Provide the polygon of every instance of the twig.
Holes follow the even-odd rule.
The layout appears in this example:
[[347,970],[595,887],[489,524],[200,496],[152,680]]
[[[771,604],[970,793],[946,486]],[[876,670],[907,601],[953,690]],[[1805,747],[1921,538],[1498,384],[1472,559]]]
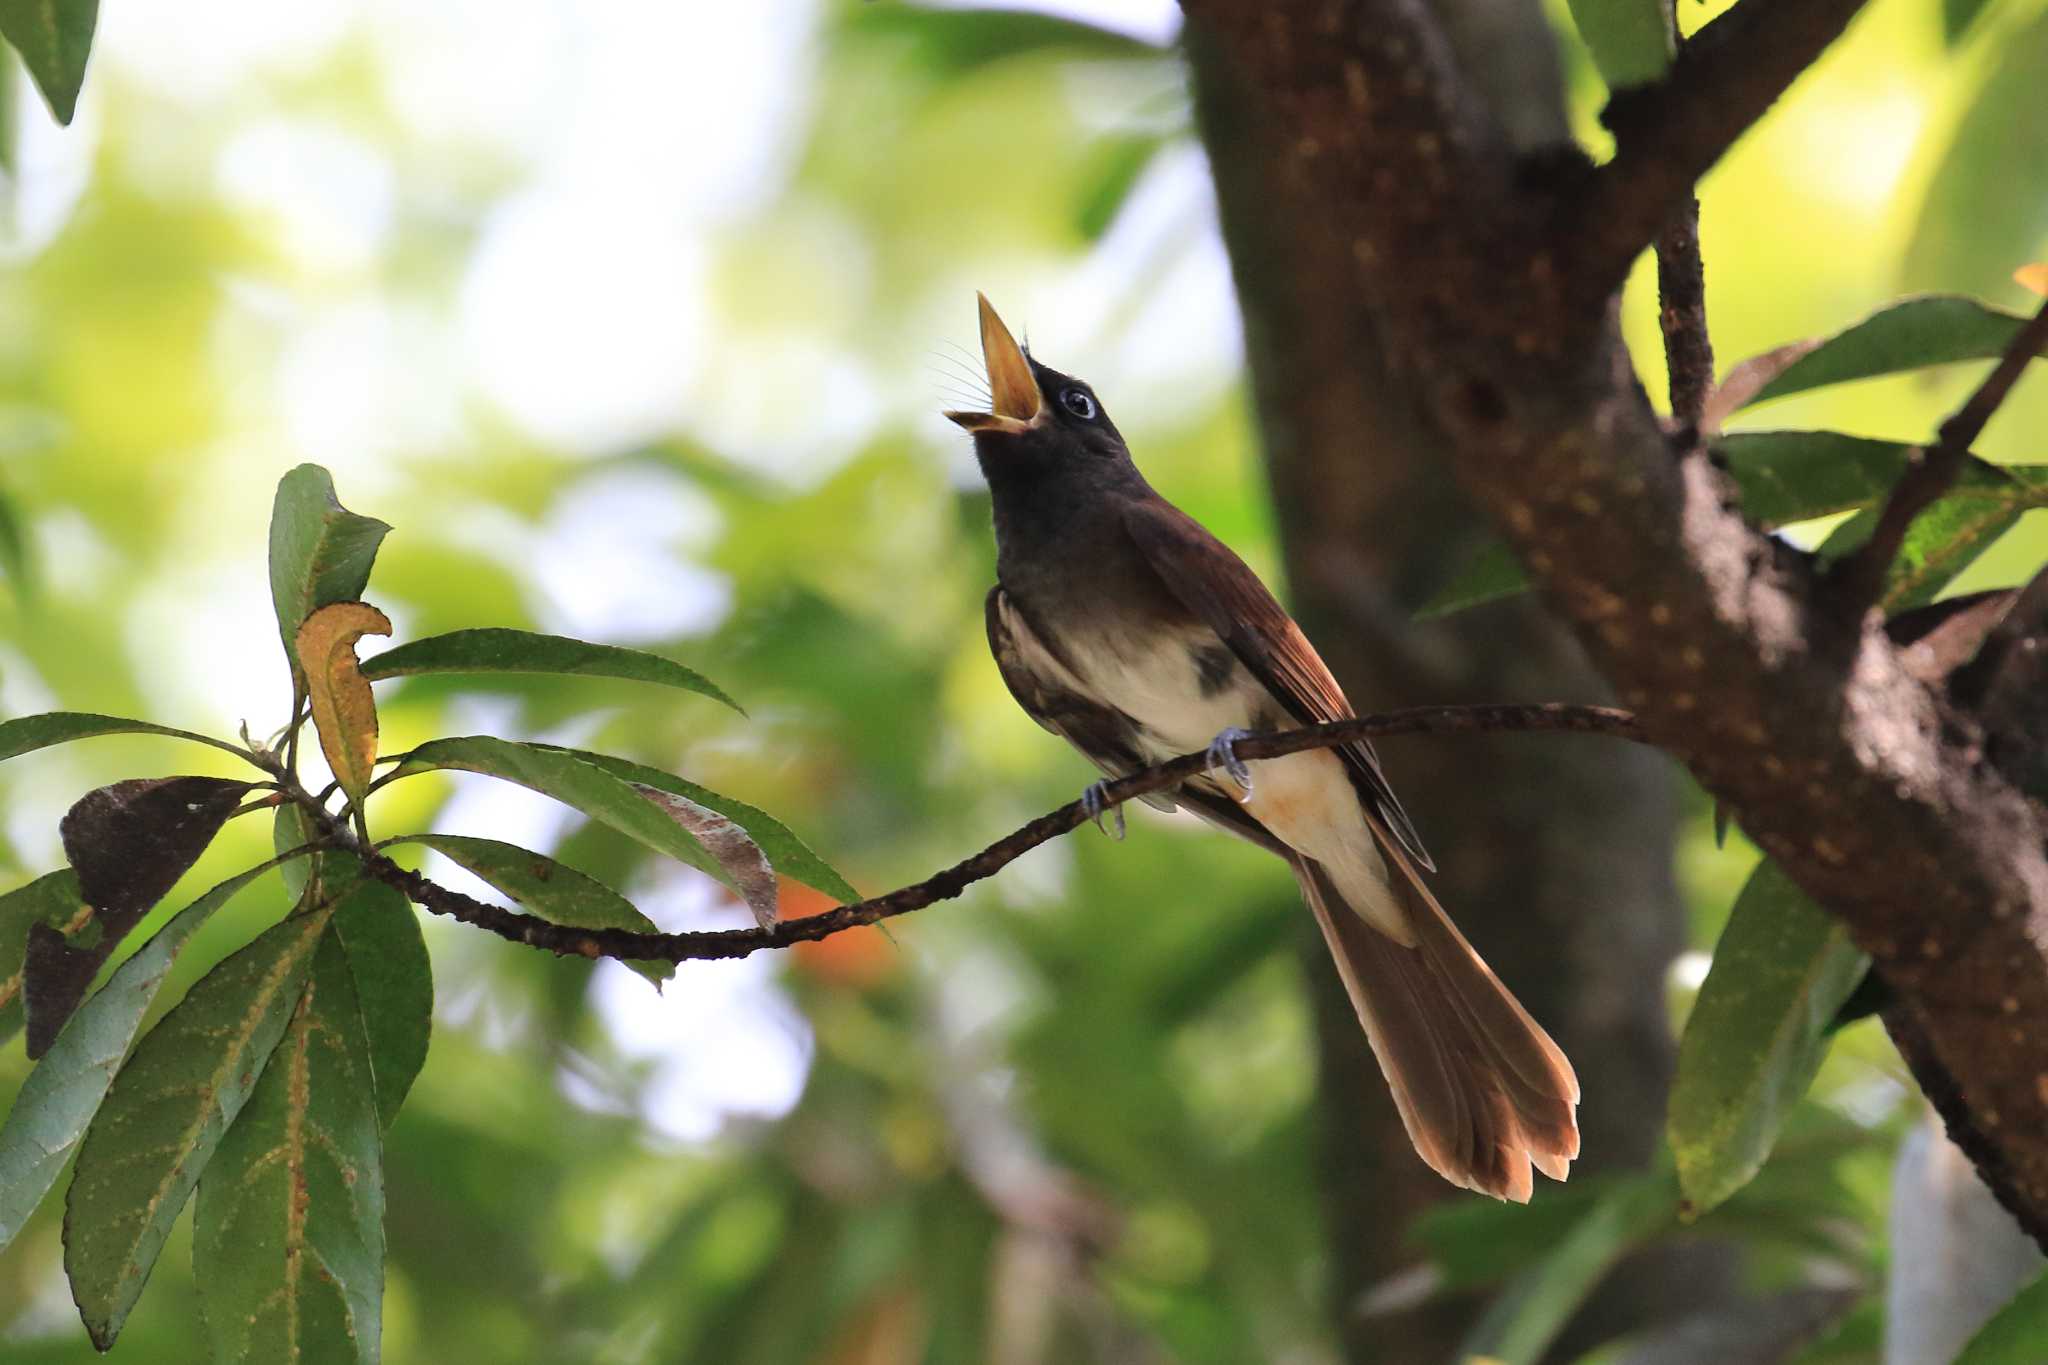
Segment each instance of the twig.
[[1715,383],[1713,354],[1706,316],[1702,257],[1699,236],[1699,201],[1689,194],[1657,240],[1656,253],[1661,328],[1664,338],[1672,418],[1689,445],[1695,443],[1702,430],[1707,402]]
[[283,771],[295,776],[298,770],[298,756],[300,731],[307,717],[308,697],[305,684],[297,679],[298,670],[295,663],[294,668],[295,681],[291,717],[285,732],[285,752],[283,758]]
[[1662,230],[1702,176],[1842,32],[1864,0],[1744,0],[1684,42],[1664,80],[1615,94],[1602,117],[1616,137],[1616,153],[1568,208],[1560,243],[1577,257],[1590,295],[1603,299],[1620,283],[1637,254]]
[[1889,571],[1915,518],[1949,490],[1967,462],[1970,448],[2032,360],[2048,345],[2048,302],[2009,341],[1999,361],[1965,403],[1939,427],[1935,444],[1914,450],[1907,467],[1882,507],[1875,530],[1865,543],[1836,566],[1829,578],[1846,610],[1859,617],[1879,600]]
[[[960,895],[967,886],[991,876],[1028,851],[1089,822],[1080,799],[1040,817],[974,855],[918,883],[812,917],[780,922],[772,928],[674,933],[646,933],[566,927],[480,901],[441,886],[393,862],[300,789],[294,793],[329,843],[358,854],[369,876],[390,885],[424,908],[521,943],[563,955],[670,961],[740,958],[761,950],[814,940],[917,910]],[[1646,744],[1650,740],[1631,713],[1607,707],[1538,703],[1416,708],[1236,740],[1234,750],[1241,759],[1261,759],[1389,735],[1530,732],[1601,734]],[[1197,751],[1109,783],[1102,793],[1105,809],[1176,785],[1215,766],[1207,753]]]

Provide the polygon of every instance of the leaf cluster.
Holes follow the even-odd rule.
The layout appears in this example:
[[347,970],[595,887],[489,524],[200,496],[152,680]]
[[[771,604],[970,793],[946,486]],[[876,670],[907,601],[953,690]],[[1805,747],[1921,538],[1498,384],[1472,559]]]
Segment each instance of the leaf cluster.
[[[401,754],[381,754],[373,681],[433,674],[563,673],[654,683],[738,705],[698,672],[657,654],[514,630],[464,630],[411,641],[364,665],[354,651],[363,635],[391,632],[385,615],[363,600],[387,525],[342,507],[327,471],[307,464],[281,479],[272,513],[269,565],[273,604],[289,662],[290,718],[270,743],[218,739],[135,720],[57,712],[0,722],[0,759],[108,733],[156,734],[227,750],[252,770],[243,781],[204,776],[136,777],[86,793],[60,822],[68,866],[0,897],[0,1029],[26,1029],[34,1067],[0,1130],[0,1248],[5,1248],[74,1158],[64,1225],[65,1267],[85,1328],[102,1351],[120,1334],[182,1209],[198,1195],[193,1255],[217,1360],[378,1359],[386,1209],[381,1142],[426,1058],[434,985],[418,923],[404,896],[372,875],[390,846],[430,847],[483,878],[529,915],[564,926],[656,929],[615,889],[540,852],[496,840],[411,831],[372,838],[371,798],[397,778],[459,768],[529,787],[652,850],[724,880],[766,926],[775,921],[783,875],[835,898],[858,899],[844,879],[772,816],[681,778],[611,755],[477,736],[433,740]],[[214,913],[276,869],[285,875],[281,918],[209,971],[149,1028],[143,1026],[178,954]],[[129,940],[231,819],[271,813],[277,857],[222,881],[132,945]],[[299,777],[300,736],[309,721],[335,781],[316,794]],[[674,971],[670,963],[641,965],[657,985]],[[93,980],[126,950],[97,992]]]

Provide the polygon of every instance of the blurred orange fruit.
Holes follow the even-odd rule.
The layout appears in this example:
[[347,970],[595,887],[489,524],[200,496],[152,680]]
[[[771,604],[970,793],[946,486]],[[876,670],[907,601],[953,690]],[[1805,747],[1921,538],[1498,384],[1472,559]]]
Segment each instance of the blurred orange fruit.
[[[896,948],[876,926],[868,925],[846,930],[820,940],[795,944],[790,949],[796,969],[823,983],[853,989],[870,988],[894,974],[899,965]],[[816,890],[783,876],[779,882],[779,914],[784,921],[809,918],[836,908],[839,902]]]

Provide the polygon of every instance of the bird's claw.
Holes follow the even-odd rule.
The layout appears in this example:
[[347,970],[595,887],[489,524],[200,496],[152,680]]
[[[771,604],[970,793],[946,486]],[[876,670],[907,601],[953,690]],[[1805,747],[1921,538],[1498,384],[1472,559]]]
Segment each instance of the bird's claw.
[[1207,751],[1207,758],[1212,767],[1221,767],[1248,798],[1253,790],[1253,779],[1248,765],[1235,754],[1235,742],[1250,736],[1250,731],[1236,727],[1229,727],[1220,732],[1212,742]]
[[[1125,815],[1121,803],[1111,808],[1105,800],[1105,794],[1109,784],[1108,779],[1091,784],[1082,794],[1081,801],[1085,815],[1096,824],[1097,828],[1114,840],[1121,841],[1126,835]],[[1104,823],[1104,817],[1106,813],[1114,815],[1114,828]]]

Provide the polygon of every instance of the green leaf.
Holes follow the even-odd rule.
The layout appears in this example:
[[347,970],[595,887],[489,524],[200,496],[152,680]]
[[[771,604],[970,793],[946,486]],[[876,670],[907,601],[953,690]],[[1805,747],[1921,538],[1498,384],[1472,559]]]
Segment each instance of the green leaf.
[[466,629],[410,642],[363,661],[361,672],[371,680],[430,673],[531,673],[596,676],[655,683],[705,695],[745,714],[735,701],[703,675],[663,657],[641,651],[512,629]]
[[1536,1365],[1561,1329],[1621,1257],[1672,1223],[1676,1201],[1668,1174],[1660,1172],[1628,1179],[1607,1192],[1551,1249],[1546,1257],[1489,1306],[1456,1355],[1459,1360],[1477,1357],[1507,1365]]
[[425,1062],[429,1050],[434,992],[431,963],[416,914],[402,895],[381,883],[362,881],[337,900],[330,933],[342,947],[355,995],[362,1006],[380,1126],[388,1130]]
[[[276,809],[273,824],[273,844],[275,853],[280,857],[313,842],[314,832],[311,821],[301,806],[293,802],[287,802]],[[304,905],[308,884],[319,876],[324,857],[319,854],[312,854],[283,864],[281,871],[287,895],[294,906]]]
[[1570,0],[1569,9],[1602,77],[1611,91],[1648,84],[1661,79],[1676,54],[1672,10],[1666,0]]
[[423,771],[452,768],[478,772],[528,787],[580,811],[649,848],[724,879],[722,866],[697,839],[627,782],[569,751],[481,736],[435,740],[409,753],[395,774],[405,777]]
[[29,1073],[0,1132],[0,1250],[8,1245],[52,1186],[99,1108],[136,1032],[182,947],[213,913],[277,863],[271,861],[218,884],[177,915],[114,972],[110,980],[71,1017],[48,1052]]
[[1938,501],[1916,518],[1901,546],[1899,557],[1892,567],[1880,604],[1888,613],[1933,602],[1934,598],[2018,522],[2020,513],[1993,501],[1952,496]]
[[859,892],[787,827],[763,811],[663,771],[616,756],[546,745],[535,745],[553,752],[570,755],[627,781],[681,796],[723,815],[744,829],[779,871],[848,905],[862,899]]
[[958,80],[985,65],[1042,52],[1069,52],[1091,60],[1158,56],[1161,50],[1133,37],[1075,19],[1020,10],[988,9],[949,10],[887,5],[863,5],[844,11],[838,26],[845,38],[879,41],[943,79]]
[[[1767,432],[1725,437],[1717,444],[1744,493],[1745,505],[1766,528],[1857,507],[1859,513],[1834,529],[1816,552],[1824,562],[1833,561],[1866,541],[1876,523],[1876,510],[1904,474],[1915,448],[1905,443],[1873,440],[1826,432]],[[1879,605],[1890,613],[1929,603],[2031,508],[2048,506],[2048,470],[2025,466],[1996,466],[1970,456],[1950,492],[1921,513],[1908,531]]]
[[1592,1176],[1561,1187],[1544,1189],[1544,1197],[1524,1206],[1488,1200],[1453,1199],[1433,1205],[1415,1218],[1406,1239],[1425,1252],[1447,1291],[1467,1290],[1490,1285],[1545,1262],[1569,1234],[1621,1180],[1635,1180],[1636,1176]]
[[1902,276],[1909,282],[1992,294],[2017,292],[2007,272],[2037,257],[2044,236],[2048,236],[2048,197],[2041,194],[2037,175],[2023,169],[2048,164],[2048,121],[2040,118],[2041,73],[2048,68],[2048,13],[2037,12],[2023,25],[2003,31],[1985,52],[1988,74],[1975,88],[1975,98],[1936,159],[1904,258]]
[[177,1216],[228,1128],[242,1109],[293,1015],[330,916],[324,910],[299,915],[278,924],[208,973],[147,1035],[119,1074],[81,1144],[64,1223],[65,1264],[75,1300],[94,1345],[109,1350],[140,1293]]
[[[1770,431],[1727,434],[1716,439],[1712,445],[1741,491],[1743,512],[1766,530],[1876,504],[1884,500],[1907,467],[1914,447],[1906,443],[1858,437],[1830,431]],[[1970,479],[1999,477],[1993,467],[1976,462],[1985,473],[1970,473]]]
[[269,576],[280,634],[295,683],[302,678],[294,644],[301,624],[313,611],[333,603],[358,600],[366,587],[379,544],[391,527],[381,521],[352,513],[339,504],[330,474],[318,465],[301,464],[281,478],[274,501],[269,540]]
[[1706,1213],[1747,1183],[1764,1163],[1789,1112],[1807,1091],[1827,1051],[1829,1023],[1864,973],[1869,959],[1850,942],[1844,929],[1805,896],[1773,862],[1759,866],[1739,894],[1682,1037],[1667,1123],[1688,1218]]
[[154,734],[184,739],[234,752],[233,746],[204,735],[136,720],[85,713],[53,712],[17,718],[0,723],[0,761],[59,744],[107,734]]
[[[17,83],[16,66],[10,62],[0,62],[0,173],[13,181],[18,168],[19,113],[16,106],[15,89]],[[13,508],[4,497],[0,497],[0,521],[13,522]],[[11,528],[19,542],[19,529],[17,524]]]
[[74,115],[95,29],[98,0],[0,0],[0,34],[19,51],[58,123],[68,125]]
[[[417,844],[440,852],[537,916],[552,923],[590,929],[619,929],[656,934],[660,929],[613,889],[577,870],[534,851],[490,839],[432,833],[403,836],[385,841],[380,847],[401,843]],[[658,983],[667,980],[675,972],[675,964],[663,962],[635,962],[633,968]]]
[[2048,1274],[2044,1274],[2022,1289],[1975,1334],[1954,1361],[1954,1365],[2038,1365],[2042,1357],[2044,1342],[2048,1342]]
[[1450,615],[1480,604],[1521,593],[1529,587],[1525,571],[1505,542],[1494,540],[1482,545],[1463,570],[1447,585],[1427,601],[1415,614],[1416,620],[1427,620]]
[[[1881,504],[1904,473],[1916,449],[1912,444],[1822,431],[1762,431],[1718,436],[1713,445],[1740,491],[1746,516],[1767,529]],[[1996,466],[1970,456],[1951,492],[1918,517],[1903,547],[1894,587],[1882,604],[1896,610],[1928,601],[2031,508],[2048,506],[2048,469],[2031,466]],[[1527,579],[1505,544],[1487,544],[1467,570],[1419,611],[1416,619],[1427,619],[1526,590]],[[1842,523],[1817,551],[1824,560],[1837,558],[1869,537],[1875,517],[1867,514]]]
[[60,823],[61,838],[84,902],[92,907],[90,941],[82,941],[70,927],[50,923],[32,928],[27,946],[25,994],[28,1056],[40,1058],[84,995],[98,971],[119,944],[199,858],[252,784],[200,776],[126,780],[88,793],[71,807]]
[[[1965,468],[1954,489],[1921,512],[1913,522],[1888,573],[1886,587],[1879,604],[1889,613],[1926,605],[2010,529],[2027,510],[2048,506],[2048,469],[2029,466],[1995,467],[1973,459]],[[1867,509],[1834,529],[1816,552],[1824,562],[1836,561],[1867,541],[1877,522],[1877,512]]]
[[12,1038],[24,1022],[25,963],[31,928],[38,924],[65,926],[85,907],[75,872],[67,868],[44,876],[0,896],[0,1044]]
[[1930,295],[1899,300],[1822,342],[1760,389],[1745,407],[1826,386],[1938,365],[1998,357],[2027,319],[1957,295]]
[[[1882,502],[1904,471],[1914,448],[1906,443],[1863,438],[1829,431],[1764,431],[1718,436],[1713,445],[1741,492],[1744,513],[1767,530]],[[1506,544],[1494,541],[1484,545],[1466,569],[1417,613],[1417,620],[1438,617],[1527,590],[1529,581]],[[1961,480],[1967,488],[1993,489],[2010,482],[2005,471],[1973,459]]]
[[379,1111],[364,1004],[358,999],[346,952],[332,932],[322,938],[296,1012],[248,1102],[222,1140],[199,1185],[194,1226],[194,1274],[215,1361],[264,1365],[287,1361],[354,1362],[371,1365],[378,1361],[384,1249],[384,1197]]
[[[11,499],[0,496],[0,574],[12,582],[16,599],[25,603],[34,599],[35,592],[35,566],[19,513]],[[0,153],[12,156],[13,126],[4,118],[0,118]],[[10,80],[0,80],[0,102],[8,101],[13,93]],[[12,166],[0,166],[0,172],[12,174]]]
[[1075,211],[1075,227],[1085,240],[1096,241],[1108,230],[1138,181],[1164,145],[1166,140],[1156,137],[1124,137],[1109,140],[1094,157],[1083,176],[1081,190]]
[[1975,20],[1987,6],[1988,0],[1942,0],[1942,29],[1945,43],[1952,48],[1958,45]]

